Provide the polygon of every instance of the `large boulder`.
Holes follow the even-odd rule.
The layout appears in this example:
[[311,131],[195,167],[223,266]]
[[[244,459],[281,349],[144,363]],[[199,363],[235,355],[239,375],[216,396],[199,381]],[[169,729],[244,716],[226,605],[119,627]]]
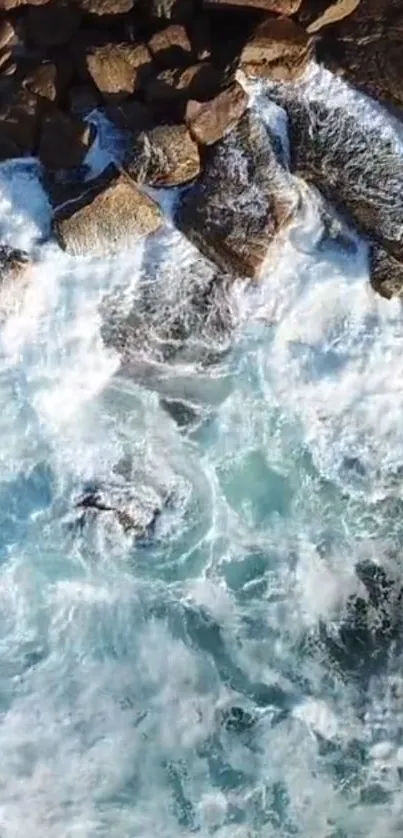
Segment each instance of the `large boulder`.
[[207,102],[201,102],[194,100],[190,100],[187,105],[185,117],[191,136],[201,145],[212,145],[221,139],[234,128],[245,112],[248,105],[248,96],[244,89],[239,83],[235,83]]
[[[291,86],[280,85],[271,92],[274,99],[286,109],[289,118],[292,169],[315,186],[335,205],[346,212],[360,230],[397,261],[403,262],[403,156],[393,139],[393,135],[387,136],[376,121],[371,125],[349,106],[337,105],[334,101],[305,96],[299,85]],[[377,273],[384,275],[381,284],[385,284],[385,270],[390,270],[391,262],[388,269],[384,256],[376,256]],[[394,279],[390,286],[396,288],[396,269],[393,269]]]
[[126,165],[127,171],[137,182],[155,186],[171,187],[185,184],[197,177],[200,172],[201,165],[198,147],[184,125],[164,125],[159,126],[148,132],[141,133],[131,151],[130,158]]
[[57,239],[62,248],[75,255],[84,255],[88,253],[104,254],[118,251],[133,244],[136,240],[156,231],[162,224],[163,218],[158,205],[150,198],[139,190],[137,186],[126,176],[118,172],[113,165],[94,182],[89,184],[79,198],[68,202],[56,210],[54,217],[54,231]]
[[291,80],[301,75],[312,57],[312,41],[305,31],[300,25],[285,17],[280,18],[266,17],[258,26],[243,48],[240,55],[240,66],[247,75],[269,78],[276,80]]
[[271,139],[263,123],[252,112],[247,112],[234,130],[222,141],[207,149],[204,172],[198,182],[185,196],[179,206],[176,216],[177,225],[203,253],[221,268],[242,276],[258,278],[261,274],[271,246],[277,234],[291,219],[299,197],[292,180],[280,165]]
[[99,91],[107,101],[115,101],[126,98],[136,91],[141,91],[153,70],[153,64],[151,54],[145,44],[110,43],[96,46],[88,50],[86,58],[87,69]]

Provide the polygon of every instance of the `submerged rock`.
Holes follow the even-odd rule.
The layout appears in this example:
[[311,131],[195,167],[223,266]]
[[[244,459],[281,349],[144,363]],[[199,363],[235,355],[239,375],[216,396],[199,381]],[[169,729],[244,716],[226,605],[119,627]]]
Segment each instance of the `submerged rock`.
[[137,491],[131,486],[116,485],[103,488],[90,489],[78,498],[75,508],[80,511],[79,522],[81,526],[102,515],[116,521],[125,533],[137,539],[142,539],[151,536],[162,509],[163,501],[156,491],[150,486],[143,486]]
[[26,252],[4,245],[0,245],[0,322],[7,318],[9,315],[17,313],[22,303],[32,265],[30,257]]
[[278,233],[291,220],[299,199],[298,190],[279,163],[270,137],[263,123],[252,112],[247,112],[232,132],[222,141],[207,150],[204,170],[198,182],[187,193],[180,204],[176,216],[176,224],[202,252],[222,269],[244,277],[259,278],[271,246]]
[[118,172],[113,165],[101,176],[88,184],[83,185],[84,192],[79,197],[69,201],[56,210],[53,225],[55,234],[62,248],[75,255],[94,253],[103,254],[129,246],[137,239],[154,232],[162,225],[163,217],[157,204],[140,190],[128,177]]
[[403,290],[399,282],[399,271],[396,262],[403,262],[403,155],[395,142],[374,125],[363,123],[361,117],[331,101],[307,99],[299,86],[277,86],[272,94],[274,99],[286,109],[289,119],[292,169],[306,180],[317,186],[327,199],[340,209],[345,211],[361,232],[367,235],[382,251],[375,250],[374,261],[374,285],[379,291],[384,287],[386,296]]

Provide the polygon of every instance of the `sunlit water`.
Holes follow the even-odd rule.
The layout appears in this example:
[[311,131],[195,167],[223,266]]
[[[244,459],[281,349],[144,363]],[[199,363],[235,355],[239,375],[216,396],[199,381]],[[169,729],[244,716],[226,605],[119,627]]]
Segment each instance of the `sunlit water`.
[[[37,262],[22,308],[4,322],[1,333],[0,496],[0,831],[3,838],[29,834],[35,838],[175,838],[192,834],[222,838],[301,836],[308,838],[375,838],[403,834],[403,683],[398,649],[390,645],[379,668],[358,679],[336,667],[320,640],[320,620],[337,633],[349,595],[363,591],[354,564],[368,558],[384,564],[395,578],[400,573],[402,531],[401,480],[403,461],[403,323],[400,303],[375,297],[368,283],[366,246],[350,231],[350,248],[322,242],[319,198],[306,190],[302,212],[259,290],[233,289],[234,331],[215,364],[203,367],[192,362],[149,369],[139,351],[135,377],[119,374],[119,355],[101,341],[102,303],[106,295],[133,296],[142,275],[161,288],[161,310],[196,252],[168,224],[153,243],[102,261],[69,257],[47,240],[51,214],[34,160],[3,164],[0,169],[0,224],[2,239],[32,252]],[[86,485],[125,481],[127,472],[140,495],[146,482],[166,501],[152,536],[134,544],[107,513],[78,527],[75,501]],[[384,118],[335,80],[332,91],[348,107],[361,108],[362,118]],[[179,424],[163,405],[166,396],[193,402],[194,420]],[[284,124],[263,95],[254,104],[269,123]],[[328,95],[329,76],[321,73],[307,83],[313,95]]]

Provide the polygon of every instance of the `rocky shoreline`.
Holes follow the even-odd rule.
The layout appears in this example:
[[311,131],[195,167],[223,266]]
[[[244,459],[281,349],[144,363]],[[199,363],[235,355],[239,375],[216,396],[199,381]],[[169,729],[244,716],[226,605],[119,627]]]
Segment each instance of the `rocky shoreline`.
[[[290,122],[291,170],[319,188],[323,196],[347,216],[372,245],[372,285],[386,298],[403,292],[401,157],[385,142],[378,150],[353,119],[340,114],[340,135],[332,137],[326,127],[335,115],[332,102],[312,110],[298,96],[298,82],[313,59],[321,62],[388,107],[399,120],[403,94],[400,69],[403,43],[403,3],[399,0],[29,0],[0,0],[0,161],[32,155],[39,158],[54,209],[53,232],[61,247],[74,254],[115,251],[135,239],[153,234],[163,224],[163,213],[146,188],[188,186],[174,219],[177,226],[218,269],[249,279],[258,279],[273,242],[294,216],[299,204],[298,181],[289,174],[270,134],[252,115],[242,76],[265,79],[274,85],[274,99],[286,110]],[[85,158],[96,139],[96,124],[87,117],[97,108],[127,136],[127,152],[121,168],[111,165],[96,178],[89,179]],[[4,272],[9,275],[10,253],[4,260],[0,252]]]

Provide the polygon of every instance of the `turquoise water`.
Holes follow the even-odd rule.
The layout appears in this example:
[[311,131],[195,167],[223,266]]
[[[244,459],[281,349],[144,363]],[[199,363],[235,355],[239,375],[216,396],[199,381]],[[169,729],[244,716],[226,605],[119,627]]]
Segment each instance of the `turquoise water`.
[[[353,838],[402,835],[403,689],[399,635],[376,635],[377,608],[370,612],[370,628],[381,653],[375,654],[367,634],[355,643],[342,627],[348,625],[352,597],[370,598],[356,567],[367,561],[383,567],[392,581],[391,622],[400,608],[401,514],[403,328],[400,303],[377,299],[368,284],[366,247],[349,230],[350,248],[322,239],[319,197],[306,192],[300,216],[257,290],[234,286],[229,302],[233,332],[210,346],[215,363],[195,363],[192,354],[158,364],[153,356],[147,305],[140,312],[148,345],[134,346],[129,372],[119,372],[119,354],[101,340],[104,295],[116,295],[129,310],[144,280],[156,289],[151,321],[155,330],[184,276],[208,269],[168,223],[151,255],[143,245],[112,259],[72,259],[50,244],[37,244],[49,232],[50,210],[33,160],[0,166],[0,220],[3,239],[32,252],[38,258],[22,304],[3,322],[1,334],[0,571],[0,825],[3,838],[15,838],[28,829],[37,838],[175,838],[179,836]],[[163,509],[150,536],[133,543],[108,512],[78,525],[75,503],[86,485],[130,487],[142,507],[149,489]],[[334,81],[335,94],[367,113],[368,104]],[[256,100],[264,118],[272,114],[268,101]],[[186,400],[188,411],[168,404],[163,399]]]

